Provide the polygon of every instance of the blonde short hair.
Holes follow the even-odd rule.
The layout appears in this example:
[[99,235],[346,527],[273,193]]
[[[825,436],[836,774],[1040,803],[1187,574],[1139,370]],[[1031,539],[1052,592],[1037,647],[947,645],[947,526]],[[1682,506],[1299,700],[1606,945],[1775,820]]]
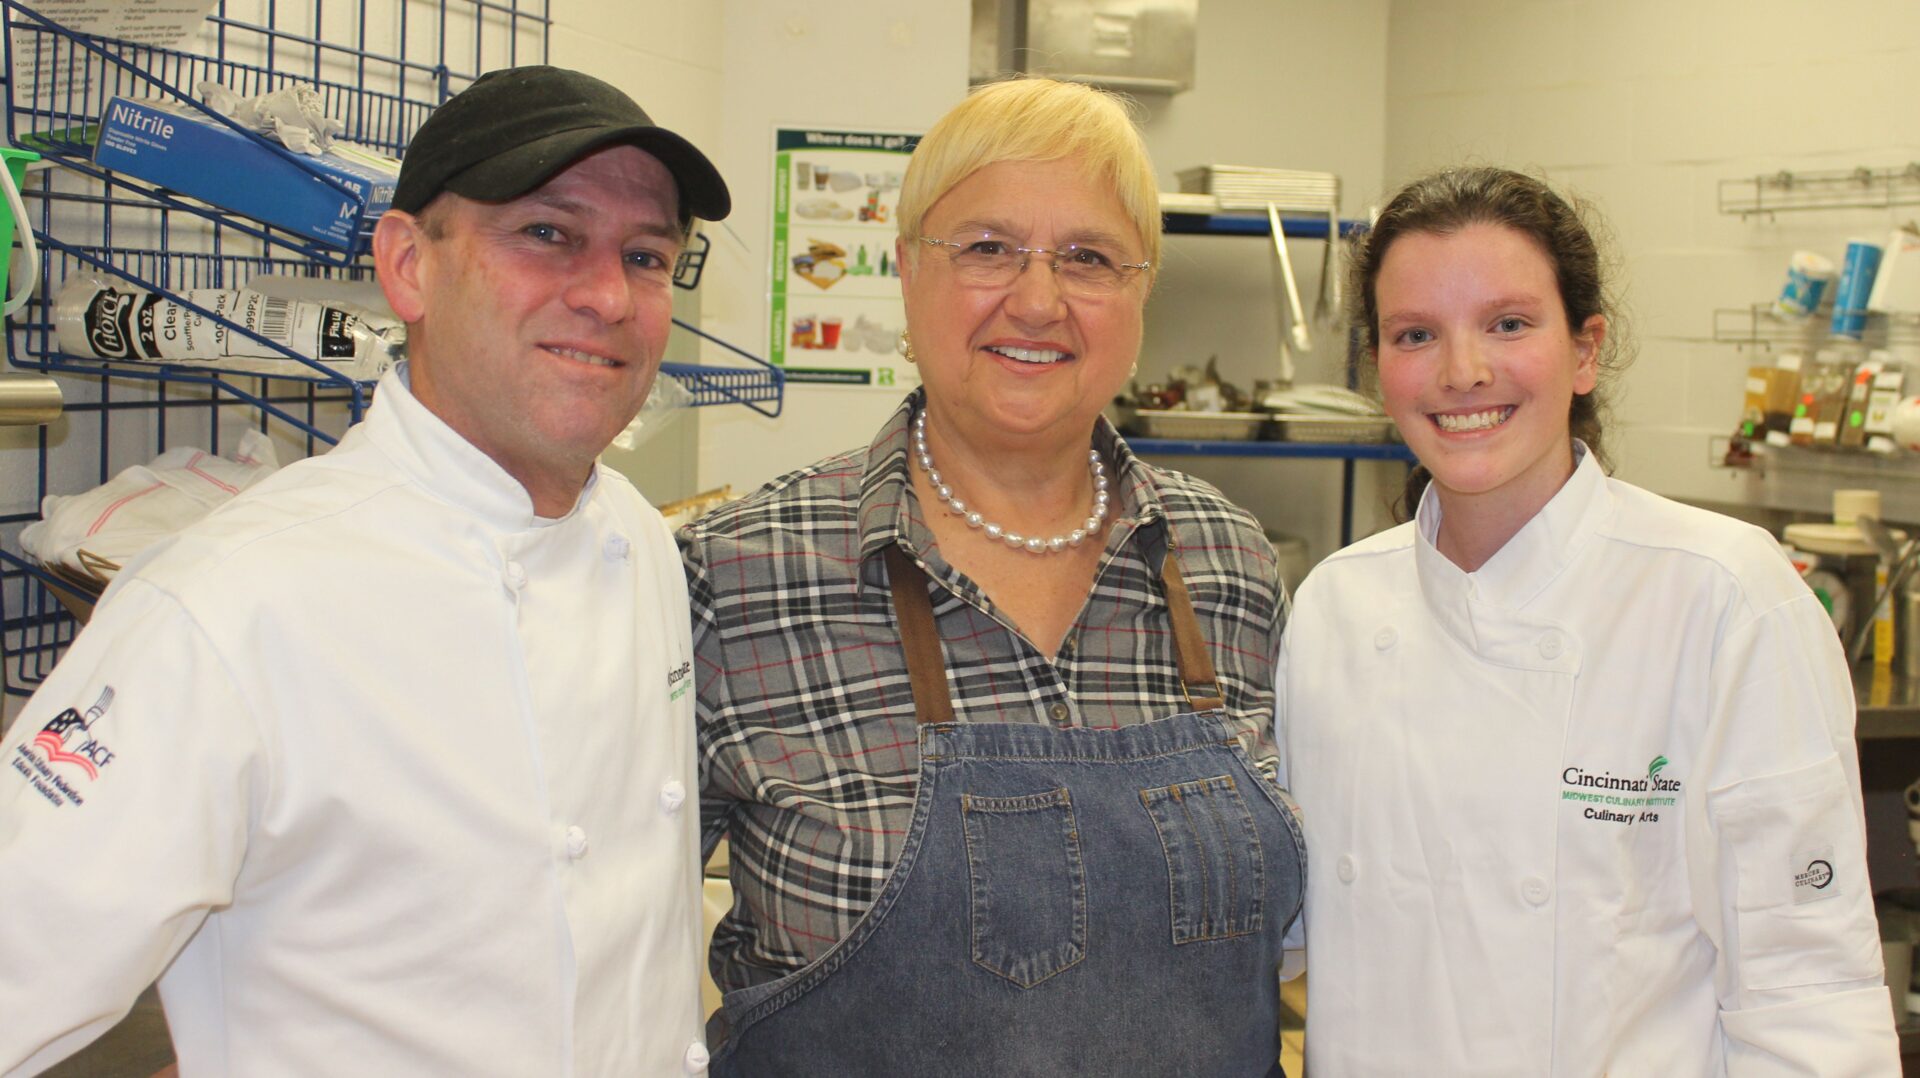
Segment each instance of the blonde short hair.
[[908,165],[895,216],[903,248],[915,253],[926,213],[949,190],[983,167],[1006,161],[1049,161],[1078,157],[1092,178],[1110,185],[1139,233],[1147,261],[1159,266],[1162,228],[1156,173],[1125,98],[1089,86],[1030,76],[982,85],[935,123],[919,143]]

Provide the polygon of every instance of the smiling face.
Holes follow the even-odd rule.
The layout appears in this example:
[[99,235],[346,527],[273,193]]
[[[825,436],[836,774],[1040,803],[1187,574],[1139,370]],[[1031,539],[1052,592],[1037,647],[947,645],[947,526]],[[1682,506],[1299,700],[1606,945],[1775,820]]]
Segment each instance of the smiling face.
[[[977,454],[1085,445],[1096,416],[1127,380],[1140,348],[1146,275],[1136,272],[1112,294],[1092,296],[1064,293],[1049,254],[1034,254],[1013,282],[998,287],[973,283],[951,257],[954,248],[919,245],[915,251],[903,240],[899,249],[909,326],[928,401],[928,416],[940,439],[957,439]],[[921,234],[942,239],[992,232],[1015,238],[1021,247],[1054,249],[1073,243],[1107,255],[1117,263],[1140,263],[1144,246],[1116,194],[1088,175],[1076,159],[1000,162],[979,169],[946,192],[925,214]]]
[[376,234],[376,257],[390,301],[410,329],[411,389],[419,401],[528,488],[541,515],[559,516],[572,507],[596,457],[638,412],[653,383],[671,325],[671,274],[680,239],[675,181],[660,161],[632,146],[615,146],[589,154],[526,195],[503,203],[485,203],[444,192],[419,216],[390,213]]
[[1376,358],[1383,403],[1419,460],[1431,473],[1446,516],[1473,505],[1488,505],[1523,522],[1548,503],[1573,470],[1569,414],[1574,395],[1592,392],[1596,383],[1596,357],[1606,330],[1605,318],[1596,314],[1576,331],[1569,325],[1551,261],[1527,235],[1500,225],[1475,223],[1450,233],[1409,232],[1395,239],[1382,260],[1376,284],[1379,342]]

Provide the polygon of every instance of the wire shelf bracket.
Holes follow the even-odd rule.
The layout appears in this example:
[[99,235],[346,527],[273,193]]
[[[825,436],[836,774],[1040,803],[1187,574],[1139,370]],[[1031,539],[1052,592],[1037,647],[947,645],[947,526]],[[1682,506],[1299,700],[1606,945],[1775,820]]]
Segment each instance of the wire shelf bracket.
[[1920,204],[1920,161],[1902,166],[1802,172],[1782,171],[1750,177],[1720,180],[1718,187],[1719,212],[1744,217],[1792,211],[1863,208],[1887,208]]

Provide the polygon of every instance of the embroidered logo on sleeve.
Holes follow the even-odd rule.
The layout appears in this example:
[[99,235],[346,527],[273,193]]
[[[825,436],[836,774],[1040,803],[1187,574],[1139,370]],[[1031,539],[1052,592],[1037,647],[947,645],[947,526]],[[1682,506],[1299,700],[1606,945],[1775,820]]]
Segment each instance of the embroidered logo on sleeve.
[[13,770],[27,777],[35,789],[57,807],[84,804],[84,798],[75,784],[83,778],[88,782],[97,781],[104,769],[114,762],[116,754],[101,737],[97,727],[114,700],[114,689],[109,685],[84,713],[75,708],[67,708],[46,723],[30,742],[17,746],[15,758],[10,762]]
[[1837,881],[1832,846],[1801,852],[1792,859],[1791,866],[1794,904],[1798,905],[1835,897],[1844,892]]

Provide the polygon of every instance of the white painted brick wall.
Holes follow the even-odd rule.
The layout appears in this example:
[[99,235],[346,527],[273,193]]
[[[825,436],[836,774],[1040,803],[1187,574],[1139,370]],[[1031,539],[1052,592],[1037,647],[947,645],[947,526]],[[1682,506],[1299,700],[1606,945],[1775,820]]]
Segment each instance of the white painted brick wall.
[[[1753,355],[1711,342],[1714,310],[1765,301],[1778,290],[1790,252],[1803,247],[1839,258],[1850,235],[1877,235],[1920,214],[1920,208],[1792,214],[1749,222],[1717,212],[1718,181],[1776,171],[1900,166],[1920,156],[1920,7],[1897,0],[1844,0],[1812,6],[1771,0],[1393,0],[1388,38],[1386,177],[1390,185],[1442,164],[1470,161],[1544,172],[1562,187],[1594,199],[1615,233],[1639,357],[1618,388],[1613,447],[1621,476],[1667,494],[1710,500],[1754,500],[1817,512],[1835,479],[1796,483],[1727,474],[1710,466],[1709,437],[1730,433],[1737,416],[1741,381]],[[1885,478],[1893,502],[1920,517],[1920,465],[1914,482]]]

